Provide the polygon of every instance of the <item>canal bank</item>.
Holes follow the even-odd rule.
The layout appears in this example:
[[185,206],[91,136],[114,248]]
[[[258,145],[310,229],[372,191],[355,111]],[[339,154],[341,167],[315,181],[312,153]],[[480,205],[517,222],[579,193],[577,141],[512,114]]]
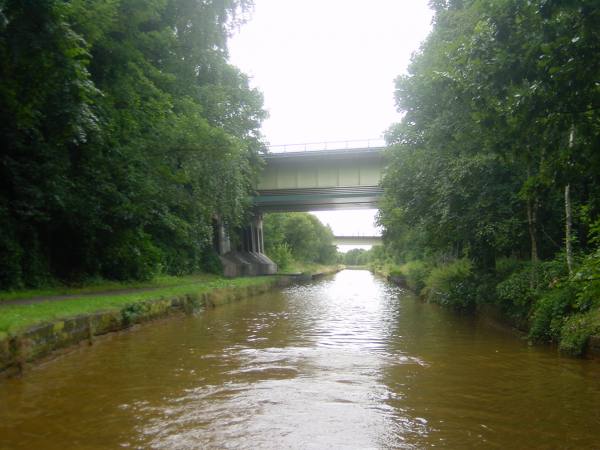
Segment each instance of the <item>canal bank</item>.
[[[478,304],[474,313],[495,326],[509,327],[517,334],[524,338],[529,334],[530,328],[530,324],[522,320],[518,320],[503,313],[500,307],[494,304],[486,303],[484,304]],[[389,282],[411,291],[418,297],[423,298],[419,293],[413,290],[407,281],[405,276],[396,272],[389,273],[373,268],[368,269],[373,273],[383,277]],[[600,335],[593,335],[588,338],[581,354],[575,355],[578,357],[587,358],[600,359]],[[539,343],[539,345],[549,345],[554,343]]]
[[[15,375],[23,372],[27,365],[51,357],[59,350],[64,351],[82,343],[91,345],[96,337],[128,329],[136,325],[175,314],[193,314],[205,308],[212,308],[264,293],[272,289],[288,286],[338,272],[340,267],[326,267],[314,273],[294,274],[233,279],[221,279],[198,284],[147,291],[142,289],[115,296],[109,294],[88,298],[79,297],[41,298],[30,301],[26,299],[0,303],[0,314],[4,314],[4,330],[0,329],[0,377]],[[15,326],[10,327],[10,316],[14,317]],[[64,314],[57,307],[66,306]]]

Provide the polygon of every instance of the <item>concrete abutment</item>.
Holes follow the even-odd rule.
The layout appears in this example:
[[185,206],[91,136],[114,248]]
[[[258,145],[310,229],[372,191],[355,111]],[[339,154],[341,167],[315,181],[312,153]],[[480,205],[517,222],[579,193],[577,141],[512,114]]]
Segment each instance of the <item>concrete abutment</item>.
[[254,216],[248,225],[240,230],[239,243],[236,249],[232,247],[227,231],[223,224],[219,224],[216,234],[217,244],[217,249],[221,261],[223,265],[224,275],[228,277],[270,275],[277,273],[277,266],[264,252],[263,222],[261,213],[255,212]]

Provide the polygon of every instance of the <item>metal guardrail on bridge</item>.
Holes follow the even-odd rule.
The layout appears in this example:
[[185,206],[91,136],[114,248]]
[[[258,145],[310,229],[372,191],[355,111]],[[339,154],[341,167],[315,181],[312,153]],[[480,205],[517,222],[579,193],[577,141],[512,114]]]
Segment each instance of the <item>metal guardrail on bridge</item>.
[[274,153],[281,153],[306,152],[313,151],[355,149],[363,148],[370,149],[381,148],[386,146],[385,140],[381,138],[376,138],[372,139],[355,140],[337,141],[328,141],[293,144],[284,144],[268,146],[269,152]]
[[332,242],[336,245],[378,245],[382,243],[382,235],[335,235]]

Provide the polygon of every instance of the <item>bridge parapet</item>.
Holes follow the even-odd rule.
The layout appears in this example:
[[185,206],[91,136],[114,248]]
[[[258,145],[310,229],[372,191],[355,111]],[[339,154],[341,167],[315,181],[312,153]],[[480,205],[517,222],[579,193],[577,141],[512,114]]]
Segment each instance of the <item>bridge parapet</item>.
[[265,155],[266,165],[259,181],[258,190],[294,189],[301,188],[321,188],[371,186],[378,186],[381,180],[384,166],[383,148],[375,147],[371,148],[361,148],[281,153],[274,153]]
[[352,235],[348,236],[334,236],[333,243],[335,245],[378,245],[382,244],[382,236],[378,235],[366,236],[368,235]]
[[291,144],[268,145],[269,153],[287,153],[310,152],[315,152],[335,150],[375,149],[380,149],[386,146],[385,140],[381,138],[374,138],[370,139],[337,141],[330,141],[314,142]]

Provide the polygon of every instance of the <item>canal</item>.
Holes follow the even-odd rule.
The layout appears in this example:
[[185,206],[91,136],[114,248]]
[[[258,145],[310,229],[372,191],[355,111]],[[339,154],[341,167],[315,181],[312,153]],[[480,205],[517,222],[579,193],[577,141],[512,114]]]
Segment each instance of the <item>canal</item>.
[[342,271],[335,277],[270,293],[191,316],[171,318],[100,339],[90,348],[81,348],[29,370],[22,378],[0,380],[0,449],[90,449],[145,448],[168,449],[225,448],[449,448],[597,448],[600,444],[600,362],[559,357],[551,347],[529,346],[522,338],[507,330],[418,301],[405,292],[366,271]]

